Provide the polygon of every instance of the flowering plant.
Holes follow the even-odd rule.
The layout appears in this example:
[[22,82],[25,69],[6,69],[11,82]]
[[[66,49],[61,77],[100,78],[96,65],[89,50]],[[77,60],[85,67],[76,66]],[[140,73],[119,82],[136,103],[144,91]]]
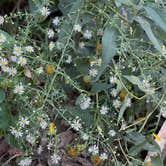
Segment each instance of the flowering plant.
[[[88,153],[89,158],[87,159],[91,165],[143,165],[143,159],[140,154],[145,151],[151,151],[156,152],[159,157],[152,159],[152,162],[161,162],[162,158],[160,150],[153,137],[160,124],[166,116],[165,83],[165,75],[166,71],[165,67],[166,53],[165,41],[166,25],[165,5],[163,1],[122,0],[105,0],[101,1],[93,0],[60,0],[55,2],[50,0],[28,0],[27,6],[21,11],[0,17],[0,48],[1,52],[0,61],[0,115],[1,119],[0,128],[3,134],[11,145],[20,148],[24,153],[17,161],[18,165],[22,166],[36,164],[37,160],[41,163],[47,162],[41,160],[40,155],[45,154],[49,154],[46,158],[48,164],[58,164],[63,161],[62,148],[71,157],[79,156],[84,152]],[[67,148],[67,145],[60,147],[61,143],[61,131],[58,126],[59,121],[63,122],[67,131],[70,130],[77,137],[71,142],[72,147]]]

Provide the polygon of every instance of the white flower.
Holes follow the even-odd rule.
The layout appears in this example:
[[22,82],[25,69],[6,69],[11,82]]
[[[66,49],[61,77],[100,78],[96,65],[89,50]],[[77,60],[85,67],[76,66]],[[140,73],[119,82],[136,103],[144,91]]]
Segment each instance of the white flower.
[[6,36],[1,33],[0,34],[0,43],[4,43],[6,40]]
[[29,121],[27,117],[23,118],[25,117],[21,117],[19,120],[19,122],[18,122],[21,127],[26,127],[24,126],[29,125]]
[[79,131],[82,127],[81,122],[80,124],[80,119],[76,119],[75,121],[74,119],[71,123],[71,127],[77,131]]
[[9,67],[7,66],[1,66],[3,72],[7,72],[8,74],[9,70]]
[[103,160],[107,160],[108,159],[108,155],[106,153],[102,153],[100,156],[100,159]]
[[33,145],[34,144],[36,139],[32,134],[28,134],[26,137],[26,139],[29,143]]
[[52,22],[56,27],[59,23],[60,22],[59,17],[55,17]]
[[58,164],[61,159],[60,156],[54,153],[51,157],[51,162],[54,164]]
[[96,77],[98,73],[97,69],[90,69],[89,71],[89,75],[92,77]]
[[163,117],[166,118],[166,106],[162,105],[164,106],[161,106],[160,111]]
[[80,102],[80,107],[82,110],[86,110],[90,105],[91,104],[91,100],[90,97],[85,98],[87,97],[83,98]]
[[42,74],[44,71],[43,67],[39,67],[37,68],[36,69],[36,73],[38,74]]
[[88,150],[90,154],[91,152],[93,156],[94,155],[95,155],[99,153],[99,147],[96,145],[92,145],[94,146],[90,146]]
[[150,84],[148,80],[143,80],[143,83],[142,81],[144,89],[149,89],[150,88]]
[[119,108],[121,106],[121,102],[117,99],[113,101],[113,105],[115,108]]
[[46,128],[48,125],[46,121],[44,120],[43,119],[40,123],[40,127],[43,129],[47,129]]
[[84,48],[85,44],[84,42],[80,42],[79,45],[80,48]]
[[126,104],[127,107],[131,107],[131,98],[128,98],[125,104]]
[[43,152],[43,148],[40,144],[37,150],[37,153],[40,154],[41,154],[42,150]]
[[4,21],[4,17],[2,16],[0,16],[0,25],[3,25]]
[[103,29],[101,27],[99,30],[98,28],[97,35],[98,36],[102,36],[103,34]]
[[48,46],[50,51],[52,51],[55,45],[55,42],[51,41],[49,44],[49,46]]
[[110,83],[114,84],[117,83],[117,78],[115,76],[111,76],[110,79]]
[[112,137],[114,137],[116,134],[117,133],[113,130],[109,130],[108,134]]
[[15,46],[14,45],[13,53],[14,55],[19,56],[23,53],[23,50],[22,52],[21,47]]
[[34,52],[34,48],[31,46],[26,46],[25,48],[27,52],[31,53]]
[[49,7],[42,7],[40,10],[42,16],[46,17],[51,13],[49,9],[47,8]]
[[55,33],[53,30],[54,29],[49,29],[47,33],[48,34],[48,38],[53,38]]
[[72,56],[70,55],[69,54],[65,62],[69,64],[72,62]]
[[17,138],[22,137],[23,133],[22,132],[17,130],[13,127],[11,127],[10,130],[11,134],[15,136]]
[[89,139],[89,135],[86,133],[82,133],[81,138],[82,136],[83,141],[84,139],[85,141]]
[[15,56],[11,56],[11,61],[16,62],[17,61],[17,57]]
[[14,91],[15,94],[19,94],[20,95],[24,93],[24,86],[21,84],[19,84],[15,86]]
[[30,166],[32,162],[32,159],[30,158],[25,158],[25,159],[20,161],[18,164],[20,166]]
[[114,87],[111,91],[111,95],[114,97],[116,97],[118,92],[117,91]]
[[81,27],[82,29],[81,25],[77,24],[75,24],[73,28],[75,30],[73,31],[80,32],[81,32]]
[[18,59],[17,63],[22,66],[26,65],[27,63],[27,61],[25,57],[20,56]]
[[83,37],[86,39],[91,39],[92,37],[92,32],[88,30],[85,30],[84,34],[83,32]]
[[11,69],[10,67],[8,71],[9,75],[9,76],[13,76],[17,74],[17,72],[16,68],[11,67]]
[[5,58],[1,58],[0,61],[0,66],[6,66],[8,64],[8,60]]
[[100,110],[100,113],[103,115],[107,114],[109,109],[108,107],[103,105]]
[[47,145],[47,149],[50,150],[51,150],[51,149],[53,145],[54,144],[50,141]]

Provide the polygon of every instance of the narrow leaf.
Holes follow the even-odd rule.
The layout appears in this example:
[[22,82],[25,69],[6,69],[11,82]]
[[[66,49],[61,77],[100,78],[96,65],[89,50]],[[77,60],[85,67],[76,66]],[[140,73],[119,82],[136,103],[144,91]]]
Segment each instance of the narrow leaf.
[[111,59],[115,56],[116,52],[116,41],[117,33],[115,29],[110,27],[109,25],[104,31],[104,33],[102,39],[102,64],[100,68],[99,67],[99,72],[97,77],[96,80],[100,79],[99,78],[102,74],[107,66],[110,62]]
[[166,32],[166,23],[156,11],[152,8],[148,6],[144,7],[144,8],[149,16],[150,16],[150,20],[151,19],[159,26],[160,26],[161,29]]
[[150,40],[153,44],[156,49],[161,52],[162,52],[162,50],[159,42],[152,31],[151,27],[148,21],[143,18],[139,16],[137,16],[135,20],[139,23],[147,35]]

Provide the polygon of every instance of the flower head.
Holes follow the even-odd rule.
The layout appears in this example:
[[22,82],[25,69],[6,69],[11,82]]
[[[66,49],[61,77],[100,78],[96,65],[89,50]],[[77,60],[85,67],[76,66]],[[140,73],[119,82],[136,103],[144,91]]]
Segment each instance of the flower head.
[[21,47],[15,46],[14,45],[13,53],[14,55],[19,56],[23,53],[23,50],[22,52]]
[[73,28],[75,30],[73,31],[80,32],[81,32],[81,25],[77,24],[75,24]]
[[51,157],[51,162],[54,164],[58,164],[61,159],[62,158],[58,155],[54,153]]
[[27,61],[25,57],[20,56],[18,59],[17,63],[22,66],[25,66],[27,63]]
[[26,158],[22,160],[17,164],[20,166],[30,166],[32,162],[32,159],[30,158]]
[[4,17],[2,16],[0,16],[0,25],[3,25],[4,21]]
[[20,95],[24,93],[24,86],[21,84],[19,84],[15,86],[14,91],[15,94],[19,94]]
[[26,127],[24,126],[29,125],[29,121],[27,117],[23,118],[25,117],[21,117],[19,120],[19,122],[18,122],[21,127]]
[[109,109],[108,107],[103,105],[100,110],[100,113],[103,115],[107,114]]
[[83,32],[83,37],[86,39],[91,39],[92,37],[92,32],[89,30],[85,30],[84,34]]
[[44,17],[46,17],[51,13],[48,7],[42,7],[40,10],[41,15]]
[[59,23],[60,22],[59,17],[55,17],[52,22],[56,27]]
[[76,119],[71,122],[71,127],[77,131],[78,131],[82,128],[82,124],[80,123],[80,119]]

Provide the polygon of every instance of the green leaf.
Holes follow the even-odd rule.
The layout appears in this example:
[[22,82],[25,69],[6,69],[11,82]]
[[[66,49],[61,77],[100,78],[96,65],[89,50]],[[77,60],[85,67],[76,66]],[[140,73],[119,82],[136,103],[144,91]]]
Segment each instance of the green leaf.
[[5,100],[6,96],[4,91],[0,89],[0,103],[1,103]]
[[59,8],[64,15],[68,15],[67,14],[75,12],[77,10],[82,7],[83,3],[83,1],[81,0],[60,0],[59,4],[58,5]]
[[163,20],[159,14],[152,8],[148,6],[144,7],[144,8],[149,16],[151,20],[152,19],[156,24],[156,25],[160,26],[161,29],[166,32],[166,24],[165,20]]
[[4,104],[0,104],[0,129],[5,130],[7,130],[10,124],[9,121],[10,123],[10,115],[7,109],[7,105]]
[[131,76],[126,75],[122,76],[124,77],[134,85],[137,85],[141,91],[146,92],[146,89],[144,88],[142,83],[139,77],[131,75]]
[[118,115],[118,123],[122,118],[124,113],[127,108],[126,102],[127,104],[128,97],[125,97],[125,98],[122,105],[120,109],[120,111]]
[[151,157],[151,160],[152,166],[163,166],[163,163],[160,157],[160,155],[156,155],[158,156]]
[[100,68],[99,69],[98,75],[96,79],[96,81],[97,81],[104,71],[109,63],[110,63],[111,59],[115,56],[116,52],[116,48],[117,46],[116,41],[117,35],[117,31],[113,28],[109,26],[107,26],[104,31],[104,33],[102,39],[102,64]]
[[[150,40],[153,44],[156,49],[161,53],[162,53],[162,50],[159,42],[152,31],[151,27],[148,21],[143,18],[144,17],[137,16],[135,19],[141,26]],[[163,53],[162,55],[164,56]]]
[[92,86],[91,92],[93,93],[97,93],[107,89],[111,87],[111,85],[106,83],[94,83]]
[[2,45],[5,45],[11,47],[14,45],[15,41],[15,39],[8,33],[0,29],[0,33],[2,33],[6,38],[6,42]]

